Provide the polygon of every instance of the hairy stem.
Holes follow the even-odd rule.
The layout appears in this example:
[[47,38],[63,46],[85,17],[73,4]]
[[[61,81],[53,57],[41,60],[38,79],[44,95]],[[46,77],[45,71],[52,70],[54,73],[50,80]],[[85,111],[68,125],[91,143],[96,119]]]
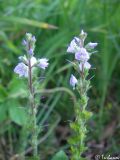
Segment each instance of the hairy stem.
[[34,157],[37,157],[38,153],[37,152],[37,135],[38,137],[37,131],[36,116],[37,109],[35,105],[34,92],[34,90],[32,80],[32,72],[31,61],[29,57],[28,68],[29,66],[29,83],[30,97],[30,104],[31,108],[30,108],[32,116],[32,139],[33,153]]
[[87,102],[88,102],[87,92],[89,88],[89,85],[86,85],[86,81],[87,83],[89,82],[85,80],[87,79],[86,78],[84,74],[84,71],[83,68],[80,74],[81,80],[81,86],[79,90],[78,90],[80,97],[78,103],[75,107],[75,114],[76,118],[75,122],[72,123],[71,128],[73,129],[74,133],[74,138],[73,136],[71,143],[72,141],[72,149],[71,147],[72,152],[72,156],[71,160],[83,160],[86,159],[82,157],[82,155],[86,149],[85,145],[86,131],[86,124],[87,118],[85,117],[85,113],[88,113],[88,111],[86,111]]

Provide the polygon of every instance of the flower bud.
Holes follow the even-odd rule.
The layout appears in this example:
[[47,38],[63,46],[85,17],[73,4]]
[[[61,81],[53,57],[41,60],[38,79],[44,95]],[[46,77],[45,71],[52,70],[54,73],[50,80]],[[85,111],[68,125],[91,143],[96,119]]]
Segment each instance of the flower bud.
[[31,40],[32,42],[36,42],[36,40],[35,36],[32,36]]
[[34,53],[33,47],[32,49],[31,47],[28,51],[29,56],[30,55],[33,55]]
[[26,33],[26,40],[29,41],[31,40],[32,36],[32,34],[30,33]]
[[82,39],[84,41],[86,39],[87,35],[87,33],[82,30],[80,34],[80,39]]
[[72,73],[70,79],[70,84],[73,88],[74,89],[75,89],[75,85],[76,85],[78,81],[74,75]]
[[24,39],[22,42],[23,45],[26,46],[27,46],[27,41]]

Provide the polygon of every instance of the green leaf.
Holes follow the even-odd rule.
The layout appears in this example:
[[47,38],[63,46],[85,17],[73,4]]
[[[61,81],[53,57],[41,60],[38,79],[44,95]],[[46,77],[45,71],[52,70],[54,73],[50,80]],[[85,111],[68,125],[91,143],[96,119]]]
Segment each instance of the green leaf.
[[86,111],[81,112],[83,113],[84,117],[86,120],[90,118],[91,118],[92,114],[92,112]]
[[19,104],[20,103],[15,100],[11,100],[13,101],[9,102],[9,114],[12,121],[19,125],[25,125],[27,121],[27,113],[24,107],[23,107]]
[[5,18],[5,16],[1,18],[0,19],[4,19],[2,20],[15,23],[21,24],[28,25],[40,28],[49,29],[57,29],[59,28],[55,26],[44,22],[34,21],[36,20],[29,19],[22,17],[18,17],[10,16],[8,19],[7,15]]
[[64,151],[59,151],[59,152],[55,154],[55,156],[51,159],[54,160],[68,160],[68,158],[65,153]]
[[19,98],[17,97],[22,98],[28,97],[28,91],[27,84],[26,84],[24,79],[16,78],[16,76],[14,77],[13,78],[9,84],[8,87],[9,98]]

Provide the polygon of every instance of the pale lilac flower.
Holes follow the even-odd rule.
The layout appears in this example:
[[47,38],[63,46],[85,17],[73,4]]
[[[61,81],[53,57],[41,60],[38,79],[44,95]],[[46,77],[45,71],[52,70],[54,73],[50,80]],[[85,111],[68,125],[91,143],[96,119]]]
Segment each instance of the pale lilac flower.
[[47,69],[45,68],[48,67],[49,63],[48,64],[48,59],[44,58],[42,58],[38,60],[38,66],[43,69]]
[[90,57],[88,52],[87,52],[85,48],[80,48],[80,50],[79,51],[75,53],[75,59],[80,61],[83,62],[87,61]]
[[74,37],[74,38],[71,42],[67,49],[67,52],[72,53],[74,53],[78,51],[80,47],[79,48],[80,44],[80,39],[76,37]]
[[22,63],[17,63],[19,64],[15,67],[14,71],[15,73],[19,74],[19,77],[28,77],[28,65],[27,67],[24,63],[20,62]]
[[99,43],[95,43],[89,42],[87,46],[89,48],[94,49],[98,44]]
[[33,67],[37,62],[36,58],[34,57],[35,56],[31,57],[30,62],[31,60],[31,66]]
[[82,71],[84,69],[90,69],[91,67],[90,63],[86,62],[84,63],[80,63],[79,66],[80,71]]
[[73,88],[74,90],[76,83],[77,85],[78,80],[76,78],[72,73],[70,79],[70,84]]

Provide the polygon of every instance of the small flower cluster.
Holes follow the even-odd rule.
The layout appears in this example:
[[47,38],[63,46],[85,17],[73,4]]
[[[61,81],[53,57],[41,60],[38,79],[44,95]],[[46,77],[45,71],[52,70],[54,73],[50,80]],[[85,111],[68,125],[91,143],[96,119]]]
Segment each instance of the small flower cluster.
[[[84,42],[87,36],[87,34],[82,30],[79,39],[78,37],[74,37],[74,39],[73,39],[68,47],[67,51],[68,53],[72,53],[75,54],[76,65],[78,69],[80,72],[84,72],[85,70],[89,70],[91,68],[91,64],[87,61],[89,60],[91,55],[90,51],[92,51],[97,45],[97,43],[95,43],[89,42],[84,48]],[[74,75],[71,75],[70,80],[70,84],[74,89],[75,87],[78,82],[78,81]]]
[[27,53],[27,55],[21,56],[19,58],[20,61],[16,67],[15,66],[14,72],[18,74],[20,78],[21,77],[26,77],[27,79],[28,75],[28,68],[29,62],[30,60],[31,67],[32,69],[36,67],[38,67],[42,69],[46,69],[47,66],[48,68],[48,59],[44,58],[38,59],[35,58],[34,55],[35,44],[36,40],[34,35],[33,37],[31,33],[26,33],[26,37],[23,41],[23,43],[22,43],[25,48],[25,49]]

